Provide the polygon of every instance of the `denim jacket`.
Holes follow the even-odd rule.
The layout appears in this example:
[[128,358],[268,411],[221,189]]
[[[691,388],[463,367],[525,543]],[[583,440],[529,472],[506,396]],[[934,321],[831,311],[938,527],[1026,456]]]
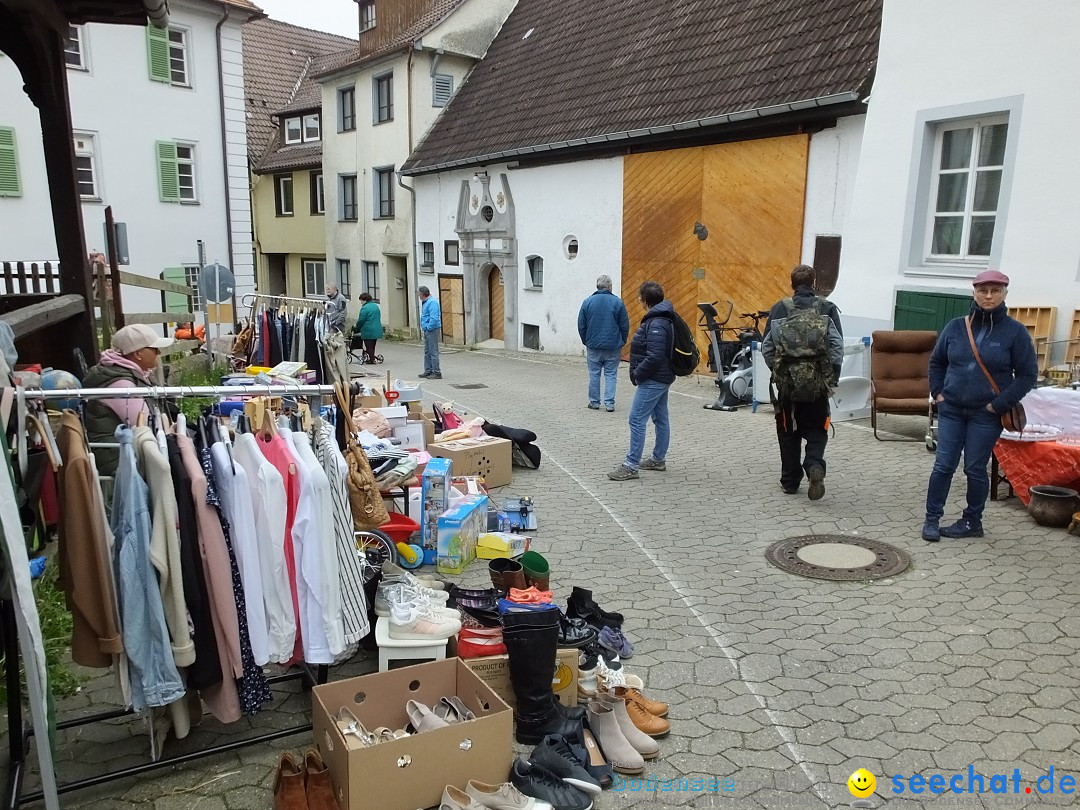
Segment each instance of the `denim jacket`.
[[149,707],[164,706],[183,697],[186,691],[175,664],[160,591],[150,557],[151,527],[148,487],[137,471],[132,429],[122,424],[114,431],[120,447],[111,518],[116,550],[114,562],[118,584],[123,643],[128,655],[133,707],[137,712]]

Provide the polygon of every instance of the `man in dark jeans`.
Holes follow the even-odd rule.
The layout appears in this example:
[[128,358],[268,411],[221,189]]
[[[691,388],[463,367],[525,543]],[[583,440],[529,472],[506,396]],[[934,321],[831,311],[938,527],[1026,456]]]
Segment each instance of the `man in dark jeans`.
[[[826,466],[824,457],[830,421],[829,392],[824,393],[808,401],[797,401],[788,396],[779,396],[774,402],[777,434],[781,457],[781,488],[787,494],[797,494],[804,472],[809,481],[808,496],[811,501],[823,497]],[[774,369],[779,331],[787,318],[797,310],[815,307],[828,321],[827,348],[827,360],[831,365],[830,389],[839,378],[843,356],[843,338],[839,311],[835,305],[814,293],[815,273],[809,265],[799,265],[791,271],[792,297],[778,302],[771,309],[762,346],[763,356],[770,369]],[[805,440],[805,457],[802,449]]]

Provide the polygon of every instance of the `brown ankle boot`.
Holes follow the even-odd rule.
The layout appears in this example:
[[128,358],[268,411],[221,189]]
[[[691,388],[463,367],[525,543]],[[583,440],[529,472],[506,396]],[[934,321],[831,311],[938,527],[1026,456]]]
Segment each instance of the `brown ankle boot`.
[[308,810],[308,805],[305,793],[304,772],[297,763],[291,753],[287,752],[280,755],[278,768],[274,783],[274,810]]
[[319,752],[316,748],[312,748],[307,751],[305,759],[306,781],[307,810],[339,810],[328,770],[323,761]]

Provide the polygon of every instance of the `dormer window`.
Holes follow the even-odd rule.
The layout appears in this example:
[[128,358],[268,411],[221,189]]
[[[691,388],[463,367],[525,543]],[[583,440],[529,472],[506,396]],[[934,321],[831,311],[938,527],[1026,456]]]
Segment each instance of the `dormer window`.
[[291,117],[284,120],[284,143],[288,145],[319,141],[321,137],[320,115],[316,113],[302,116]]
[[376,12],[374,0],[369,0],[366,2],[361,2],[360,7],[360,32],[367,31],[376,28]]

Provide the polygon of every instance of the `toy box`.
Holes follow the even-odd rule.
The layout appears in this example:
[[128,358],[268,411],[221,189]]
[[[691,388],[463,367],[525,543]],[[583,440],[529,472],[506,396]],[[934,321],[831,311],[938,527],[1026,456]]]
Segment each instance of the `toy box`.
[[531,538],[524,535],[500,531],[489,531],[481,534],[478,540],[477,558],[488,560],[500,558],[515,558],[520,556],[530,549],[531,543]]
[[440,516],[437,523],[437,540],[438,546],[437,567],[438,573],[451,574],[460,574],[476,556],[478,537],[486,531],[488,498],[482,495],[471,496],[452,507]]
[[451,471],[452,463],[450,459],[440,458],[431,458],[425,467],[421,481],[421,500],[418,520],[421,524],[421,544],[424,549],[425,564],[434,564],[437,555],[438,543],[438,517],[445,512],[449,503]]

